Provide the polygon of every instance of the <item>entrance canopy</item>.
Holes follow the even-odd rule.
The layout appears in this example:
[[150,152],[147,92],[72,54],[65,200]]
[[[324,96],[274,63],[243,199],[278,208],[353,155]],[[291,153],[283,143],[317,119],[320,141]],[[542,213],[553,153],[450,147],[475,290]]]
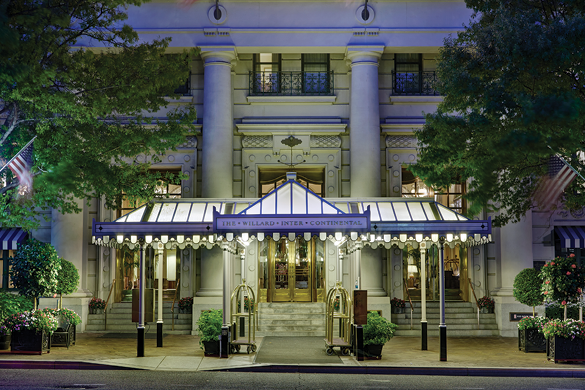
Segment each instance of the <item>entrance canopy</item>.
[[585,248],[585,228],[581,226],[556,226],[555,231],[556,235],[560,238],[561,248]]
[[197,247],[202,245],[210,247],[220,242],[232,242],[237,239],[246,241],[251,238],[263,240],[270,235],[275,241],[284,236],[292,241],[299,236],[309,239],[316,235],[322,240],[330,239],[340,241],[344,238],[365,243],[376,247],[380,244],[389,247],[393,245],[426,241],[438,242],[441,237],[451,244],[476,245],[491,241],[491,220],[471,220],[428,198],[323,198],[291,179],[260,199],[156,199],[113,222],[92,222],[93,242],[98,245],[119,246],[144,240],[148,245],[157,240],[165,244],[174,242],[180,247],[188,246]]
[[23,243],[28,237],[28,233],[24,230],[20,228],[2,228],[0,231],[0,242],[1,250],[18,250],[18,245]]

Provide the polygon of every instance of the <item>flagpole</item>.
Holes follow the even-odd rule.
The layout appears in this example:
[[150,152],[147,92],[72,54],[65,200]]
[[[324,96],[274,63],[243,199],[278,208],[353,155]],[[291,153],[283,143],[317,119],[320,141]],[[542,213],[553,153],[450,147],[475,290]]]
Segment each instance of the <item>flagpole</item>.
[[35,136],[15,155],[1,168],[0,169],[0,173],[17,157],[19,156],[21,152],[29,146],[37,137],[38,136]]
[[584,181],[585,181],[585,178],[573,167],[562,157],[557,153],[548,145],[547,146],[547,147],[556,153],[556,157],[557,157],[565,164],[577,175]]

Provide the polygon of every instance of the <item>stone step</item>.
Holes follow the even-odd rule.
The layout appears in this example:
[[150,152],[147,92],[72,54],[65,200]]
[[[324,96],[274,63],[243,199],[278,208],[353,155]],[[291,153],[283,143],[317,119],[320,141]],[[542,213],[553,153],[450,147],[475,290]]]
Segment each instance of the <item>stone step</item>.
[[275,336],[286,337],[303,337],[301,336],[310,337],[308,336],[315,337],[321,337],[325,338],[325,330],[319,331],[292,331],[288,330],[283,332],[273,331],[268,332],[262,331],[257,331],[256,334],[257,337]]
[[[488,337],[499,336],[499,330],[479,330],[475,329],[473,330],[469,330],[451,329],[450,326],[447,326],[447,337]],[[395,333],[395,337],[421,337],[421,331],[419,328],[414,330],[397,330]],[[427,329],[427,337],[439,337],[439,329]]]
[[[464,319],[473,318],[477,320],[477,313],[445,313],[445,318],[460,319],[458,318]],[[413,314],[408,313],[402,314],[392,314],[392,320],[403,319],[409,319],[412,315],[412,319],[419,320],[423,317],[421,313],[414,312]],[[495,320],[495,314],[480,314],[480,319],[491,319]],[[440,318],[440,313],[427,313],[427,319],[432,318]]]
[[[118,324],[113,326],[108,323],[107,329],[104,329],[104,325],[86,325],[86,332],[97,332],[106,330],[113,333],[120,332],[120,333],[127,332],[136,331],[136,323],[122,325]],[[183,331],[191,333],[191,325],[179,325],[175,324],[174,329],[178,331]],[[146,324],[146,329],[154,330],[156,333],[157,323]],[[172,325],[164,323],[163,326],[163,331],[165,332],[172,329]]]
[[265,326],[292,326],[290,325],[299,326],[325,326],[325,318],[321,319],[287,319],[289,320],[281,319],[277,320],[271,319],[265,319],[259,322]]
[[[477,323],[473,324],[467,324],[447,323],[447,329],[468,330],[477,330],[478,328]],[[495,323],[491,324],[491,323],[486,324],[480,323],[479,329],[497,329],[497,324]],[[410,329],[410,323],[406,324],[396,324],[399,326],[398,330],[403,330]],[[438,329],[440,323],[427,323],[427,329],[434,328]],[[413,329],[421,329],[421,325],[419,321],[419,323],[413,323]]]
[[[87,333],[124,333],[135,334],[137,333],[136,329],[135,329],[131,331],[117,331],[119,330],[112,331],[110,330],[106,331],[102,329],[97,329],[99,330],[86,330]],[[163,332],[164,334],[185,335],[191,335],[191,331],[189,330],[174,330],[163,328]],[[152,329],[147,333],[153,333]],[[156,329],[155,328],[154,333],[156,333]]]
[[[448,324],[477,324],[477,318],[459,318],[455,319],[451,318],[450,319],[446,318],[445,321]],[[393,321],[393,323],[400,325],[410,324],[412,320],[408,319],[398,319]],[[440,319],[438,318],[427,318],[427,324],[440,324]],[[497,324],[494,320],[480,318],[480,324]],[[421,323],[420,319],[413,319],[412,323],[414,324],[418,323],[419,324]]]

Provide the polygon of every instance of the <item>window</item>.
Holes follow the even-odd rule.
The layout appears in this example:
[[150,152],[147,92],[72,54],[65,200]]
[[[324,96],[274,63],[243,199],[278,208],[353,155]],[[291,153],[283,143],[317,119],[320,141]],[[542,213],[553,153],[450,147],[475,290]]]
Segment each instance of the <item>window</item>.
[[273,93],[278,93],[280,90],[279,73],[281,69],[281,59],[280,54],[266,53],[254,54],[253,60],[254,78],[254,92]]
[[[152,173],[159,172],[163,178],[161,179],[159,179],[159,185],[156,186],[155,191],[155,198],[168,198],[177,199],[181,198],[182,193],[180,184],[173,184],[164,179],[164,177],[167,173],[177,175],[181,173],[180,169],[166,170],[158,170],[154,169],[149,171]],[[132,202],[123,195],[122,205],[117,212],[117,219],[127,214],[133,210],[148,202],[137,203],[139,202]]]
[[191,81],[190,83],[191,78],[191,74],[189,74],[189,76],[186,80],[184,84],[181,85],[174,90],[174,93],[177,94],[185,96],[191,96]]
[[400,93],[404,94],[409,93],[419,93],[421,85],[422,59],[422,54],[395,54],[395,74],[394,87],[395,93]]
[[435,201],[451,209],[456,212],[463,214],[466,210],[466,201],[463,197],[466,192],[466,182],[451,185],[447,188],[441,189],[434,189],[425,185],[422,180],[415,176],[406,167],[402,167],[402,184],[401,197],[434,197]]
[[[318,169],[296,169],[298,183],[312,191],[318,195],[324,198],[325,178],[325,170],[316,168]],[[262,197],[286,182],[286,172],[291,170],[275,169],[261,169],[259,173],[260,180],[260,192],[259,196]]]
[[302,54],[301,59],[301,65],[303,77],[303,93],[326,93],[330,91],[329,75],[330,69],[329,54]]

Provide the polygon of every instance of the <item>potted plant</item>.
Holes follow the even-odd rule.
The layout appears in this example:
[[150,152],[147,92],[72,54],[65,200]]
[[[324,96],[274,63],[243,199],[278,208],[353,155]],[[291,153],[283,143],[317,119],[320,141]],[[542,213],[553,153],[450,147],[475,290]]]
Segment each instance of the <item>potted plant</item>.
[[543,333],[548,342],[547,351],[547,356],[548,360],[552,360],[556,363],[559,361],[568,361],[581,360],[585,359],[585,322],[569,319],[566,320],[554,319],[545,323],[543,327]]
[[82,322],[81,318],[78,314],[71,310],[66,308],[56,309],[46,308],[42,311],[52,314],[57,318],[58,324],[57,330],[51,335],[51,346],[64,346],[68,347],[72,344],[74,345],[76,341],[76,326]]
[[7,350],[10,348],[11,336],[11,329],[4,323],[7,318],[17,313],[32,310],[33,308],[33,304],[31,299],[14,293],[4,292],[0,292],[0,350]]
[[193,313],[192,312],[193,302],[193,297],[182,297],[178,302],[180,313],[189,314]]
[[405,301],[401,299],[394,297],[390,301],[393,313],[399,314],[404,313],[405,303]]
[[223,324],[223,311],[220,309],[209,309],[211,310],[202,311],[201,315],[197,321],[199,340],[200,347],[204,350],[204,355],[219,355],[220,348],[219,341],[219,337],[221,333],[221,329]]
[[547,263],[541,268],[540,275],[543,281],[541,288],[546,301],[550,302],[553,301],[559,302],[563,308],[564,314],[563,319],[567,321],[567,304],[577,302],[585,286],[585,271],[578,265],[574,254],[571,254],[567,257],[558,257]]
[[76,267],[70,262],[64,259],[60,258],[61,267],[57,275],[57,283],[55,293],[59,294],[59,308],[62,308],[62,296],[65,295],[71,294],[76,291],[79,283],[79,274]]
[[0,350],[7,350],[10,348],[11,338],[11,332],[9,328],[5,325],[0,325]]
[[519,345],[518,343],[519,350],[526,352],[546,352],[546,340],[543,333],[543,326],[549,320],[541,316],[532,317],[526,317],[521,319],[518,324],[518,335]]
[[89,308],[90,314],[102,314],[106,306],[106,302],[100,298],[94,297],[90,300],[89,304]]
[[58,322],[55,316],[49,313],[38,310],[33,310],[12,315],[5,320],[5,325],[11,330],[11,351],[31,351],[40,353],[45,352],[49,352],[50,348],[50,336],[57,328]]
[[481,313],[493,313],[495,304],[494,300],[491,297],[485,296],[478,300],[478,304]]
[[384,344],[390,340],[393,337],[398,325],[394,324],[382,316],[376,311],[369,311],[367,315],[367,324],[363,326],[363,335],[364,355],[368,357],[381,358],[381,355]]
[[544,301],[544,296],[541,290],[542,280],[538,271],[532,268],[527,268],[518,273],[514,280],[513,289],[513,295],[519,302],[528,306],[532,306],[533,310],[533,316],[535,316],[535,306],[541,305]]

